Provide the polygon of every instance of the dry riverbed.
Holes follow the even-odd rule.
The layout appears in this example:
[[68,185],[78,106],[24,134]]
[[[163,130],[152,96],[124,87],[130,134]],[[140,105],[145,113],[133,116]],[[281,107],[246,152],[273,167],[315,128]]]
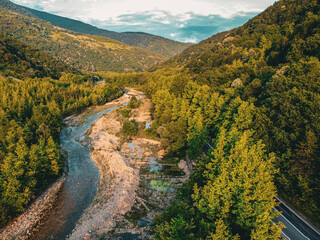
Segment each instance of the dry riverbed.
[[63,176],[58,179],[52,186],[37,199],[27,210],[1,231],[0,236],[0,240],[26,240],[32,235],[32,231],[36,228],[45,217],[47,213],[55,202],[58,193],[61,188],[64,181],[66,177],[64,173]]
[[[92,124],[91,128],[87,132],[87,138],[81,143],[91,148],[90,156],[99,169],[100,175],[100,181],[97,194],[92,204],[85,211],[69,239],[151,239],[152,237],[149,232],[151,222],[155,215],[163,211],[173,201],[177,187],[181,186],[187,175],[178,167],[178,164],[188,172],[183,161],[176,159],[169,160],[165,158],[165,151],[161,149],[160,142],[142,137],[135,137],[129,140],[125,140],[121,135],[122,122],[124,121],[124,117],[118,111],[114,110],[108,114],[102,116]],[[136,95],[141,103],[139,108],[132,110],[130,120],[134,119],[142,125],[142,123],[152,123],[151,119],[150,108],[151,104],[149,99],[147,99],[139,92],[131,90],[128,95]]]
[[[91,125],[81,143],[90,149],[90,157],[95,163],[99,170],[100,178],[98,190],[94,200],[84,212],[77,224],[69,239],[151,239],[150,225],[155,215],[164,211],[175,198],[176,190],[185,180],[189,174],[187,165],[184,161],[177,159],[168,159],[158,140],[148,139],[141,126],[149,127],[152,123],[150,111],[151,103],[142,93],[131,89],[121,97],[103,106],[90,108],[80,114],[68,117],[63,122],[68,126],[78,126],[83,124],[88,117],[107,109],[119,107],[130,101],[131,96],[136,95],[141,104],[139,108],[131,110],[130,120],[137,120],[140,129],[138,136],[128,140],[121,135],[122,122],[126,119],[116,110],[102,116]],[[28,210],[0,233],[0,239],[27,239],[45,217],[50,208],[55,202],[56,197],[64,181],[64,175],[36,201],[32,204]]]

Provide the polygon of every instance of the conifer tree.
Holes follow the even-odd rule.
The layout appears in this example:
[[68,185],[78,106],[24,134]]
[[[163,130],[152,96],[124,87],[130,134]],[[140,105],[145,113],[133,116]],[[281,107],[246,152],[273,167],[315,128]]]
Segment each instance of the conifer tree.
[[216,147],[212,155],[212,161],[206,165],[206,170],[203,172],[205,181],[203,186],[195,185],[193,197],[194,205],[200,212],[203,217],[204,221],[213,226],[217,220],[222,221],[227,230],[234,234],[238,234],[242,239],[280,239],[281,227],[271,222],[277,214],[271,210],[275,205],[274,197],[277,193],[273,181],[273,176],[274,172],[273,165],[275,159],[273,154],[267,156],[264,146],[261,142],[254,144],[250,138],[252,133],[247,131],[242,134],[235,128],[228,133],[222,128]]

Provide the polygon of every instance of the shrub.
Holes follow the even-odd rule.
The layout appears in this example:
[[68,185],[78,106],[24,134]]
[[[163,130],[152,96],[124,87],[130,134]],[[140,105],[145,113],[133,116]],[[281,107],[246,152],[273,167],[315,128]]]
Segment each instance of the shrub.
[[131,99],[128,104],[128,107],[132,109],[137,108],[138,108],[140,104],[137,98],[135,97],[137,96],[132,96]]
[[136,121],[134,120],[130,121],[126,120],[123,124],[122,132],[125,136],[129,136],[130,137],[135,136],[138,132],[138,125]]

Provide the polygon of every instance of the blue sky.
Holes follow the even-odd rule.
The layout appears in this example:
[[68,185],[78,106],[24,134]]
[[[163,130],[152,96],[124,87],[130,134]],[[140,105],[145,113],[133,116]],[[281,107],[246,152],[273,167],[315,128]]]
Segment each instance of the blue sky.
[[196,43],[211,36],[216,33],[234,28],[240,26],[275,2],[275,0],[227,0],[223,1],[219,0],[13,0],[15,3],[40,10],[75,19],[109,30],[120,32],[131,31],[145,32],[162,36],[179,41]]

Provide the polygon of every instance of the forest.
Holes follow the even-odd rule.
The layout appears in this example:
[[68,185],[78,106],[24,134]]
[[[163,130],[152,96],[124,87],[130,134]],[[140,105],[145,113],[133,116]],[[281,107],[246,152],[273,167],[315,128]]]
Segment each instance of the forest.
[[[157,235],[156,239],[262,239],[279,239],[279,226],[269,223],[275,214],[270,209],[276,204],[273,197],[277,194],[316,222],[320,223],[320,164],[319,153],[320,121],[319,117],[320,105],[320,13],[320,6],[317,1],[307,0],[284,0],[278,2],[243,26],[212,38],[192,47],[196,54],[188,56],[188,49],[177,57],[153,68],[153,72],[134,74],[122,74],[108,73],[109,81],[140,86],[151,98],[154,104],[153,115],[155,122],[152,127],[153,134],[161,137],[163,146],[172,154],[182,157],[188,154],[196,163],[196,170],[181,190],[176,203],[155,220],[154,230]],[[213,147],[208,157],[203,157],[203,152],[209,141]]]
[[124,44],[113,39],[100,36],[87,35],[56,27],[45,21],[34,17],[25,16],[16,12],[10,11],[2,7],[0,1],[0,33],[5,34],[16,40],[24,42],[28,46],[38,49],[65,64],[82,71],[112,71],[119,72],[142,71],[147,69],[153,65],[164,60],[165,57],[152,51]]
[[62,127],[62,118],[80,111],[89,106],[103,104],[122,95],[124,88],[118,85],[106,84],[102,87],[97,86],[97,82],[102,80],[98,74],[83,74],[76,70],[67,66],[44,53],[5,35],[0,35],[0,53],[2,57],[0,64],[0,160],[0,227],[4,226],[14,217],[25,210],[29,203],[33,200],[52,183],[56,180],[61,173],[63,166],[63,160],[60,153],[59,140],[59,134]]
[[[152,116],[154,121],[147,133],[160,138],[162,145],[170,155],[183,158],[187,155],[195,162],[195,171],[179,190],[175,204],[154,219],[153,228],[155,239],[279,239],[282,225],[271,222],[278,213],[271,210],[276,204],[274,197],[278,195],[315,222],[320,224],[320,16],[320,5],[318,0],[281,0],[241,27],[219,34],[190,47],[179,55],[140,73],[121,73],[109,72],[83,73],[58,61],[4,34],[0,35],[0,53],[6,55],[6,60],[0,63],[0,119],[1,123],[0,136],[0,214],[0,225],[5,225],[8,221],[22,212],[31,200],[57,178],[63,165],[59,150],[59,132],[62,127],[61,121],[63,117],[92,105],[102,104],[123,94],[123,86],[130,86],[143,90],[153,103]],[[122,131],[129,136],[134,135],[136,128],[135,123],[128,121]],[[95,85],[102,79],[107,82],[102,88]],[[26,71],[19,71],[20,64]],[[213,147],[208,152],[208,143]]]

